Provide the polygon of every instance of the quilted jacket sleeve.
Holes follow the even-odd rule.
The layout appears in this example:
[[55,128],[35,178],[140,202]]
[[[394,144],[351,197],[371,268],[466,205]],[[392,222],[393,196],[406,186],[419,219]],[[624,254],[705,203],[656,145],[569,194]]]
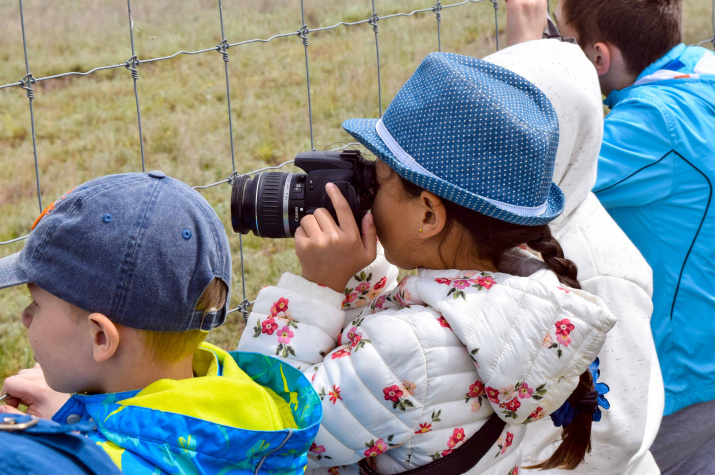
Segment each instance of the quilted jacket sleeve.
[[[259,294],[238,347],[242,351],[252,351],[278,356],[303,370],[312,381],[322,400],[323,422],[310,454],[314,463],[327,466],[352,464],[366,457],[380,454],[395,446],[405,444],[414,434],[422,411],[424,395],[404,386],[406,380],[423,389],[426,385],[426,360],[418,353],[404,351],[405,347],[419,348],[420,344],[410,322],[419,309],[388,310],[357,319],[340,332],[343,319],[340,294],[290,274],[284,274],[277,287],[265,287]],[[395,335],[400,335],[400,345],[395,345]]]

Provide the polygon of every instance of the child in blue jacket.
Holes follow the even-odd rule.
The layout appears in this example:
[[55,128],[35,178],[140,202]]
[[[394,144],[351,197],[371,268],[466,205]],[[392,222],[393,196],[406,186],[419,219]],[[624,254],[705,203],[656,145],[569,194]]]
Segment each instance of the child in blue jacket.
[[26,284],[32,299],[21,315],[39,366],[4,381],[2,391],[9,406],[0,406],[0,412],[18,412],[10,406],[27,405],[29,414],[67,424],[88,423],[97,428],[87,435],[105,450],[120,469],[127,473],[303,473],[307,460],[306,454],[318,429],[321,412],[319,398],[301,373],[271,357],[241,353],[230,354],[203,341],[210,329],[224,322],[228,308],[231,271],[230,250],[223,226],[210,205],[188,186],[157,171],[100,177],[73,189],[47,208],[37,220],[23,250],[0,261],[0,288]]

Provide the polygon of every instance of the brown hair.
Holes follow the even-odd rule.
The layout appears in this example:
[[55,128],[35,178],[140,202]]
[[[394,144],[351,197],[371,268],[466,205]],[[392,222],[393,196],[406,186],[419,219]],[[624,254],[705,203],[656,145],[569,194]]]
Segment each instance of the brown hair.
[[[470,249],[478,259],[491,262],[496,268],[505,252],[523,244],[540,253],[542,258],[551,271],[555,273],[561,283],[573,288],[580,289],[580,285],[577,279],[577,266],[564,256],[563,250],[558,242],[552,235],[548,225],[534,226],[519,225],[499,220],[460,206],[447,200],[443,200],[447,213],[445,226],[441,233],[433,238],[440,240],[440,249],[447,235],[457,223],[467,233],[473,244]],[[523,468],[549,469],[553,468],[574,469],[584,460],[585,456],[591,449],[590,437],[592,421],[592,415],[584,412],[577,412],[573,420],[562,432],[562,442],[550,458],[541,463]],[[587,393],[595,389],[589,369],[582,374],[572,397]],[[424,190],[399,176],[404,192],[411,198],[417,197]],[[440,253],[440,257],[447,266],[452,266],[454,262],[446,263]]]
[[579,43],[582,47],[601,41],[611,43],[621,51],[631,74],[639,74],[648,66],[660,58],[681,41],[681,25],[682,9],[681,0],[561,0],[561,10],[563,18],[559,19],[576,30]]

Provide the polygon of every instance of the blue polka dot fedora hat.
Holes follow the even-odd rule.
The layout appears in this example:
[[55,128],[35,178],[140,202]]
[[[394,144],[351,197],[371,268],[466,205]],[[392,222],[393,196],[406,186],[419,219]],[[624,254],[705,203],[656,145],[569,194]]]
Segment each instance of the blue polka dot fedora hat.
[[540,225],[550,222],[563,211],[564,195],[552,179],[559,134],[557,115],[547,98],[537,87],[522,77],[502,67],[474,58],[446,53],[433,53],[426,57],[415,72],[397,94],[381,119],[353,119],[343,122],[343,128],[405,179],[452,202],[500,220],[523,225]]

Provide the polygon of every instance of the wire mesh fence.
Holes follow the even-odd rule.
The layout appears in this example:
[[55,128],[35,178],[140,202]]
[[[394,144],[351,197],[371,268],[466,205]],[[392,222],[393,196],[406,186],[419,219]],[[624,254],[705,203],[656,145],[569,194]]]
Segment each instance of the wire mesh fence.
[[[236,165],[236,159],[229,73],[230,49],[257,43],[267,43],[283,38],[298,37],[304,51],[308,122],[311,148],[315,150],[313,127],[313,114],[311,98],[309,36],[343,27],[370,26],[374,33],[377,70],[378,112],[382,116],[382,91],[379,40],[379,22],[401,17],[411,17],[432,13],[435,21],[438,50],[442,48],[441,28],[442,14],[444,10],[486,2],[493,7],[495,44],[498,50],[499,36],[498,0],[465,0],[458,3],[444,4],[439,0],[431,6],[406,12],[397,12],[381,16],[376,9],[375,1],[371,0],[371,14],[363,19],[355,21],[341,21],[329,26],[309,28],[306,23],[304,0],[300,2],[302,25],[295,31],[280,33],[264,38],[256,38],[233,42],[228,41],[224,24],[224,11],[223,0],[218,0],[216,5],[221,29],[221,41],[218,45],[190,51],[178,51],[170,55],[150,58],[140,58],[136,55],[134,34],[136,30],[133,17],[131,0],[126,3],[131,51],[131,56],[124,61],[83,71],[69,71],[37,78],[31,71],[28,55],[28,46],[24,2],[19,0],[19,9],[26,76],[16,82],[0,85],[0,89],[19,88],[25,90],[29,105],[32,147],[34,159],[36,190],[39,211],[43,211],[43,203],[34,110],[35,93],[34,84],[70,77],[86,77],[101,71],[124,68],[129,71],[133,84],[139,145],[141,158],[141,170],[146,172],[146,167],[139,87],[141,65],[145,65],[170,60],[183,55],[198,55],[214,52],[219,52],[224,63],[226,94],[226,104],[228,115],[228,140],[230,144],[231,171],[224,180],[204,185],[196,185],[194,189],[201,190],[224,184],[231,184],[233,179],[239,172]],[[243,246],[243,239],[239,234],[240,263],[242,280],[242,302],[231,310],[245,312],[250,303],[246,294]],[[271,169],[276,169],[293,162],[289,161],[280,165],[267,167],[256,170],[240,170],[241,174],[252,174]],[[25,235],[2,242],[0,246],[22,241],[29,236]],[[349,144],[339,148],[346,148]]]
[[[33,51],[28,52],[28,35],[24,0],[19,0],[19,21],[21,25],[25,75],[15,82],[0,85],[0,89],[24,89],[28,101],[37,201],[40,213],[43,208],[43,200],[38,152],[34,104],[37,84],[73,77],[89,77],[101,71],[126,69],[132,81],[136,111],[137,136],[141,161],[141,170],[146,171],[145,140],[142,128],[142,107],[140,99],[140,80],[142,67],[186,56],[204,55],[218,52],[223,63],[228,127],[226,138],[230,145],[230,172],[226,163],[226,179],[206,184],[196,184],[195,189],[202,190],[230,183],[237,174],[252,174],[267,170],[280,168],[292,161],[255,170],[242,170],[237,168],[234,115],[231,103],[230,59],[237,47],[298,37],[297,47],[302,47],[304,59],[305,95],[305,110],[308,128],[305,132],[310,138],[310,147],[315,150],[313,103],[311,95],[311,66],[310,39],[317,35],[343,28],[370,28],[374,36],[374,51],[377,79],[377,112],[381,117],[383,110],[382,94],[383,90],[380,59],[380,25],[395,18],[433,15],[437,49],[442,51],[442,30],[443,14],[446,10],[470,8],[477,4],[484,4],[493,10],[495,48],[499,49],[499,5],[497,0],[466,0],[454,3],[444,3],[440,0],[424,8],[381,15],[375,1],[371,0],[363,18],[340,21],[331,25],[309,28],[306,19],[305,0],[300,1],[300,21],[294,30],[262,37],[230,42],[224,19],[224,0],[217,0],[215,4],[216,14],[219,20],[221,41],[217,45],[189,51],[181,50],[169,55],[144,58],[138,56],[135,46],[135,33],[140,32],[136,27],[132,12],[132,0],[126,0],[126,16],[132,55],[113,64],[97,67],[84,71],[65,71],[41,77],[35,77],[30,66]],[[245,312],[251,302],[247,298],[243,248],[243,238],[238,235],[241,273],[241,302],[231,310]],[[697,44],[703,45],[709,42],[715,47],[715,0],[711,8],[713,36]],[[1,246],[21,241],[28,236],[19,236],[0,243]],[[483,9],[480,15],[491,15],[490,11]]]

